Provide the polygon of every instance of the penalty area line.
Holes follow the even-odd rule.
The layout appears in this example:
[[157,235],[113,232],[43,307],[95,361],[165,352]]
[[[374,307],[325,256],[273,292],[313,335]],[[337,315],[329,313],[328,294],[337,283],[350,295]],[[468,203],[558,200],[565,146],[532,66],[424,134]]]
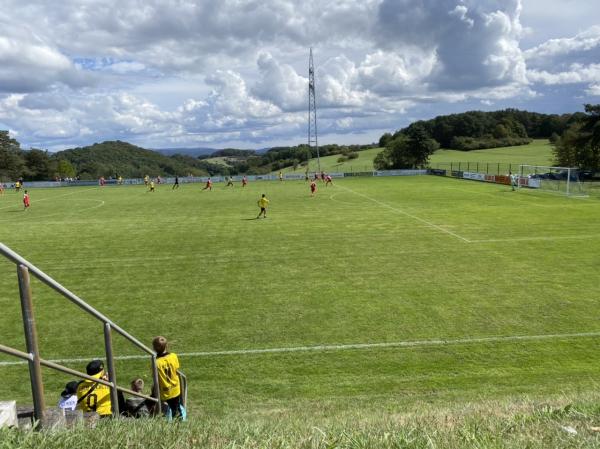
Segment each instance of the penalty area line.
[[347,187],[338,184],[338,186],[358,196],[360,196],[379,205],[388,209],[406,216],[425,224],[430,227],[454,237],[467,243],[471,243],[470,240],[457,234],[442,227],[419,217],[411,214],[401,209],[396,208],[369,196],[355,191]]
[[[497,336],[449,339],[415,340],[410,341],[327,345],[303,346],[274,348],[208,351],[185,352],[177,353],[178,357],[188,357],[192,358],[199,357],[205,357],[240,355],[267,354],[309,352],[326,352],[369,349],[427,347],[474,344],[483,343],[497,343],[527,341],[539,341],[557,339],[567,339],[593,337],[600,337],[600,331],[596,332],[553,334],[529,335]],[[102,355],[86,357],[55,359],[49,361],[56,363],[69,363],[88,362],[94,359],[103,359]],[[115,360],[143,360],[148,359],[149,355],[126,355],[122,356],[114,356]],[[1,361],[0,366],[25,365],[28,361]]]

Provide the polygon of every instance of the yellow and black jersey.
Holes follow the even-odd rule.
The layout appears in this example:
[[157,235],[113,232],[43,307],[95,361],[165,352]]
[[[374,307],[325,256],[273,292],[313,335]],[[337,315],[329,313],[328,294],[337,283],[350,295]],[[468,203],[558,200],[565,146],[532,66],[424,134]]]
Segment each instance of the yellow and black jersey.
[[[84,412],[96,412],[101,416],[112,415],[110,392],[110,388],[109,387],[90,380],[84,380],[77,386],[77,395],[78,401],[77,408],[82,410]],[[104,371],[101,372],[92,376],[99,379],[104,375]]]
[[180,384],[177,372],[180,366],[177,355],[173,353],[168,353],[157,356],[157,363],[160,397],[162,401],[168,400],[180,396]]

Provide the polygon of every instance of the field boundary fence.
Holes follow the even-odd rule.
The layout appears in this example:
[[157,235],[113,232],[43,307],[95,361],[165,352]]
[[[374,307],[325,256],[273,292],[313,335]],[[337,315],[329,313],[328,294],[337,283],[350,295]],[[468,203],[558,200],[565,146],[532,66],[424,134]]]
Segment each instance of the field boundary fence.
[[[38,428],[42,428],[46,425],[45,418],[45,408],[44,390],[41,367],[44,367],[80,378],[92,381],[110,388],[111,407],[113,416],[119,417],[119,392],[139,397],[157,404],[157,410],[160,411],[162,407],[160,395],[150,396],[139,393],[118,385],[114,360],[112,339],[113,331],[120,335],[148,356],[151,362],[153,383],[158,387],[158,379],[157,356],[154,351],[59,283],[2,243],[0,243],[0,255],[16,264],[26,347],[26,352],[4,345],[0,343],[0,352],[24,360],[28,362],[34,412],[34,417],[38,423]],[[31,288],[31,276],[33,276],[87,313],[102,323],[108,379],[99,379],[51,361],[43,359],[40,354]],[[179,372],[183,390],[182,397],[187,399],[187,379],[183,373]]]

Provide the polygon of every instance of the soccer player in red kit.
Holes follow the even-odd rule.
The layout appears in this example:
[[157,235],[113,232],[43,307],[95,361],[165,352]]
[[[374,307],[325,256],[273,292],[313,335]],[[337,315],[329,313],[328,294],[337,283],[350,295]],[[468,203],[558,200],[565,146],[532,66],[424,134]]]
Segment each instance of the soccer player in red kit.
[[26,191],[25,189],[23,198],[24,210],[27,210],[30,206],[30,199],[27,189]]
[[243,176],[242,181],[242,187],[245,187],[248,183],[247,177],[245,176]]
[[317,188],[317,185],[315,181],[313,180],[310,184],[311,196],[314,196],[316,192]]
[[209,177],[206,183],[206,185],[204,189],[202,190],[212,190],[212,181],[210,177]]
[[332,184],[332,178],[329,174],[325,176],[327,177],[325,179],[326,183],[326,188],[327,186],[327,185]]

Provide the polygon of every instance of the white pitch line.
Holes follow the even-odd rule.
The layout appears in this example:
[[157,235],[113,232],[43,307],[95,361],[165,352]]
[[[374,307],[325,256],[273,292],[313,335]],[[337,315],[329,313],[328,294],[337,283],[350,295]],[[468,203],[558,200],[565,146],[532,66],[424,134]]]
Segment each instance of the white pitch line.
[[[180,357],[205,357],[239,355],[308,352],[320,352],[386,348],[404,348],[438,346],[485,343],[496,343],[520,341],[532,341],[594,337],[600,337],[600,332],[554,334],[528,335],[498,336],[451,339],[417,340],[410,341],[329,345],[304,346],[273,348],[212,351],[203,351],[176,353]],[[85,357],[49,360],[55,363],[67,363],[88,362],[94,359],[103,359],[102,355]],[[116,356],[114,360],[143,360],[148,359],[149,355],[127,355],[123,356]],[[28,361],[2,361],[0,366],[25,365]]]
[[[47,200],[52,199],[73,195],[79,193],[80,193],[85,190],[78,190],[76,191],[60,195],[48,197],[46,197],[39,199],[31,200],[31,203],[36,203]],[[0,208],[0,210],[12,208],[17,207],[21,207],[21,201],[19,201],[15,204],[14,204]],[[93,187],[93,189],[97,189],[100,187]]]
[[361,196],[366,199],[374,202],[379,205],[423,223],[430,227],[431,227],[445,233],[463,241],[467,243],[471,243],[470,240],[455,233],[435,224],[402,210],[389,205],[369,196],[355,191],[351,189],[338,184],[338,186],[356,195]]
[[548,241],[577,239],[589,239],[600,238],[600,234],[593,235],[584,235],[568,236],[542,237],[544,236],[536,237],[525,237],[509,238],[491,239],[475,240],[471,240],[470,243],[485,243],[508,242],[535,241]]

